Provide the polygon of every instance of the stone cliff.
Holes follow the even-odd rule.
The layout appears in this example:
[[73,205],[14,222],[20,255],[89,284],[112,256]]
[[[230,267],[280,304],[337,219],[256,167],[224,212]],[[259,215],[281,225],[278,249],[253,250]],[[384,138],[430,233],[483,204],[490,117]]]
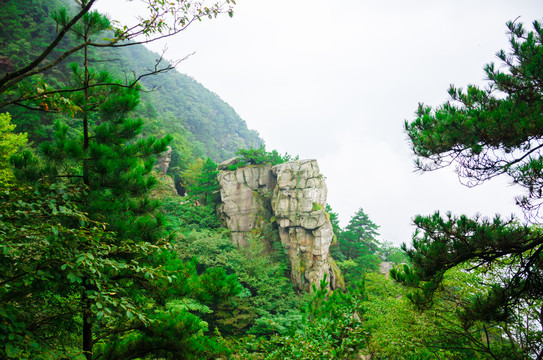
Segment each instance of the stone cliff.
[[[342,287],[343,283],[339,269],[329,254],[329,248],[334,236],[328,215],[325,211],[327,188],[323,177],[320,173],[317,160],[301,160],[272,166],[267,164],[251,165],[234,170],[228,170],[228,161],[219,166],[220,172],[218,176],[222,204],[219,209],[220,216],[226,227],[232,231],[232,241],[239,246],[247,246],[247,237],[252,233],[262,233],[262,230],[271,227],[276,229],[290,262],[292,282],[301,290],[310,291],[312,284],[319,285],[321,280],[326,275],[332,289]],[[275,239],[265,239],[271,243]]]

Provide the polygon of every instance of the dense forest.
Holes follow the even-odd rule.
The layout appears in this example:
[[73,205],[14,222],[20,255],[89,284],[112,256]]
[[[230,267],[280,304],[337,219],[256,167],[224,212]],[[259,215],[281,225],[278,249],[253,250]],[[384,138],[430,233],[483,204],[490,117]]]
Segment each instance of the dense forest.
[[[179,33],[193,22],[233,14],[234,1],[203,5],[198,2],[149,0],[149,11],[135,28],[126,28],[91,9],[96,0],[0,0],[0,359],[543,359],[543,242],[539,224],[542,180],[543,28],[536,22],[531,32],[518,23],[508,23],[512,51],[497,53],[501,66],[487,65],[484,70],[491,88],[449,89],[450,101],[434,109],[420,104],[416,119],[404,125],[420,171],[431,171],[453,164],[464,181],[474,185],[504,173],[527,190],[518,200],[529,220],[471,218],[440,213],[415,217],[416,232],[411,246],[396,247],[380,237],[378,225],[360,208],[343,229],[332,207],[325,208],[335,236],[329,250],[341,272],[344,289],[329,290],[325,279],[308,293],[296,290],[289,277],[289,265],[281,242],[273,241],[273,222],[267,231],[254,231],[245,247],[234,245],[217,212],[220,203],[217,162],[236,156],[240,159],[236,167],[280,163],[297,159],[265,149],[263,142],[225,102],[138,43]],[[156,166],[171,149],[171,162],[165,175]]]

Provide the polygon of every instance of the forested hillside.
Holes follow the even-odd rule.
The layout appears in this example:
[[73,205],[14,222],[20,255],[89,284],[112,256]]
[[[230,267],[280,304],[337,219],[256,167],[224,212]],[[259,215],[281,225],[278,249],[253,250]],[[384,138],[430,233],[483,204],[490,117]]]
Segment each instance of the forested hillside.
[[[331,247],[309,254],[318,262],[329,249],[341,287],[331,291],[326,276],[305,293],[293,287],[291,266],[306,267],[303,261],[293,264],[287,260],[288,246],[281,240],[276,216],[260,220],[260,227],[250,228],[240,247],[233,243],[232,232],[218,216],[220,201],[217,160],[236,154],[238,158],[222,171],[253,170],[258,166],[272,167],[298,158],[267,151],[256,134],[248,129],[235,111],[192,79],[155,65],[156,55],[133,43],[141,32],[152,38],[167,36],[197,20],[232,14],[233,1],[203,5],[199,2],[149,0],[150,7],[139,25],[129,30],[91,9],[96,0],[0,0],[0,359],[282,359],[543,359],[542,240],[541,225],[496,217],[492,220],[450,215],[417,216],[413,247],[397,248],[380,237],[379,227],[361,207],[342,229],[331,206],[309,201],[307,206],[327,221]],[[405,125],[421,170],[431,170],[457,162],[459,175],[474,181],[485,181],[505,172],[528,190],[518,201],[530,216],[539,217],[542,195],[542,139],[543,28],[536,22],[532,33],[511,22],[510,29],[512,54],[497,53],[509,71],[503,72],[492,65],[486,67],[487,78],[502,92],[496,98],[491,91],[470,87],[466,92],[453,88],[449,92],[454,101],[434,109],[420,105],[416,119]],[[156,164],[171,146],[169,176],[156,171]],[[182,197],[172,188],[171,177],[188,193]],[[137,79],[148,66],[156,74]],[[256,183],[255,198],[265,188]],[[301,182],[301,176],[289,176],[289,181]]]
[[[233,108],[220,99],[218,95],[206,89],[194,79],[175,71],[168,72],[144,78],[140,81],[146,88],[156,90],[144,95],[144,99],[148,99],[156,110],[159,118],[163,119],[167,131],[171,132],[181,125],[193,135],[192,141],[194,148],[193,153],[197,156],[207,156],[216,161],[221,161],[233,156],[238,148],[257,148],[263,143],[256,131],[248,129],[246,124],[238,115]],[[135,46],[122,49],[126,60],[123,69],[135,69],[139,73],[144,72],[150,65],[154,65],[159,55],[148,50],[142,46]]]
[[[172,169],[182,171],[196,159],[209,157],[215,161],[221,161],[233,156],[238,148],[258,147],[263,143],[256,131],[248,129],[246,124],[233,109],[215,94],[205,88],[195,80],[173,69],[169,71],[141,78],[140,83],[145,91],[141,93],[140,105],[136,110],[135,116],[140,116],[154,127],[146,131],[156,135],[171,134],[175,137],[171,145],[174,151]],[[51,16],[52,11],[66,5],[72,6],[69,1],[54,0],[50,1],[23,0],[21,1],[2,1],[0,40],[0,74],[27,63],[36,56],[52,41],[58,28]],[[114,48],[91,48],[89,60],[96,72],[106,70],[117,79],[130,79],[147,73],[154,68],[161,56],[148,50],[142,45]],[[1,110],[11,113],[13,123],[18,125],[17,131],[25,131],[31,134],[31,140],[39,141],[51,137],[51,125],[56,117],[55,111],[45,112],[32,111],[26,108],[7,106]],[[43,81],[55,86],[66,86],[73,82],[73,71],[70,67],[71,62],[81,62],[81,53],[75,53],[49,71],[45,72]],[[74,44],[74,39],[65,38],[59,48],[68,48]],[[164,67],[168,62],[163,59],[158,67]],[[101,36],[110,36],[105,31]]]

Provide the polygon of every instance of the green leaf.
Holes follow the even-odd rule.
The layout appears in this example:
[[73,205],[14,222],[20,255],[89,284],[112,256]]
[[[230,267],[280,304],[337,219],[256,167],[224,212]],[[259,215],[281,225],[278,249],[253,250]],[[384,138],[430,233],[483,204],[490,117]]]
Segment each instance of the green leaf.
[[68,273],[67,277],[70,281],[72,283],[77,281],[77,276],[75,274],[70,272],[71,273]]
[[7,357],[10,358],[15,358],[19,359],[21,354],[22,354],[22,349],[11,344],[11,343],[7,343],[5,347]]

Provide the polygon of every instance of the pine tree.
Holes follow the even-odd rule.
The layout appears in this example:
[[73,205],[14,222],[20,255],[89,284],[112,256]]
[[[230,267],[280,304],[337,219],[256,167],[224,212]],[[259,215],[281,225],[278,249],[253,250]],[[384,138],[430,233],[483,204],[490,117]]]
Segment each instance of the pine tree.
[[[524,224],[515,219],[504,219],[500,216],[490,219],[436,213],[431,216],[417,216],[414,222],[418,229],[413,239],[413,247],[406,251],[414,268],[392,274],[397,279],[420,289],[414,298],[419,305],[431,304],[433,292],[438,290],[445,272],[458,266],[470,269],[477,268],[487,270],[491,291],[466,300],[467,305],[461,316],[468,328],[473,321],[499,322],[506,321],[514,324],[522,321],[540,325],[538,330],[533,330],[530,337],[541,338],[541,320],[543,315],[540,300],[543,296],[543,241],[540,228],[543,193],[543,86],[543,28],[539,22],[534,22],[534,31],[528,33],[520,23],[510,22],[508,26],[510,37],[511,52],[499,51],[497,56],[504,66],[488,65],[484,69],[490,85],[485,90],[471,84],[465,91],[451,86],[449,93],[452,100],[434,109],[420,104],[417,113],[417,119],[405,125],[414,153],[418,156],[417,167],[425,172],[453,164],[462,182],[469,186],[474,186],[501,175],[509,176],[513,182],[526,190],[525,195],[517,197],[517,203],[524,209],[528,222]],[[534,306],[536,310],[530,320],[517,318],[518,310]],[[525,356],[542,357],[543,348],[526,350]]]
[[[71,183],[82,188],[85,194],[78,198],[79,208],[89,214],[90,219],[104,223],[108,231],[116,233],[114,239],[104,243],[111,246],[123,244],[126,248],[123,254],[112,258],[124,263],[141,259],[140,245],[149,246],[156,242],[162,219],[153,213],[158,205],[151,202],[144,195],[157,181],[151,174],[155,157],[165,150],[170,140],[168,136],[160,140],[153,138],[139,138],[144,122],[129,118],[129,114],[139,103],[139,90],[137,86],[125,87],[105,72],[96,73],[90,68],[88,47],[84,46],[82,70],[78,64],[72,64],[74,88],[79,90],[71,92],[71,101],[80,109],[71,127],[60,121],[55,124],[56,128],[52,142],[42,143],[40,147],[41,155],[48,165],[47,171],[42,172],[53,183]],[[96,299],[91,294],[96,290],[96,282],[88,274],[81,277],[81,301],[83,352],[88,360],[92,358],[94,324],[100,318],[96,309]],[[92,10],[83,15],[81,21],[73,26],[71,30],[85,44],[110,26],[106,17]],[[64,11],[59,11],[52,17],[63,26],[68,17]],[[20,157],[18,163],[24,166],[28,165],[28,158]],[[129,282],[132,275],[121,275]],[[111,83],[94,88],[93,84]],[[111,258],[111,254],[105,253],[106,258]],[[127,241],[135,244],[132,248]],[[87,247],[81,242],[81,248]]]
[[[169,249],[161,230],[162,220],[155,210],[157,205],[146,198],[146,194],[156,181],[152,174],[154,159],[165,149],[171,138],[167,136],[159,140],[141,137],[143,121],[129,117],[139,102],[138,78],[126,84],[116,80],[106,72],[97,72],[91,67],[92,53],[90,47],[104,45],[95,41],[110,24],[107,18],[90,9],[94,0],[77,1],[76,16],[70,17],[66,9],[55,12],[53,18],[59,24],[60,34],[37,60],[0,78],[0,106],[17,103],[30,107],[37,102],[39,106],[69,111],[74,118],[65,117],[56,123],[52,140],[40,145],[38,157],[28,150],[13,158],[20,186],[16,192],[1,190],[0,234],[5,235],[0,258],[1,277],[0,286],[0,339],[12,341],[10,347],[0,349],[0,357],[31,357],[58,358],[73,357],[127,359],[154,355],[172,358],[204,358],[214,351],[213,341],[203,335],[208,326],[194,312],[205,311],[205,306],[194,302],[182,303],[200,284],[194,263],[182,263]],[[46,84],[37,91],[25,81],[63,61],[62,56],[41,67],[40,62],[58,46],[57,40],[70,33],[76,38],[77,46],[69,49],[64,55],[82,50],[81,62],[72,64],[72,84],[64,89],[53,89]],[[224,274],[214,274],[218,285],[223,281],[235,287],[235,281]],[[121,31],[109,46],[130,37]],[[220,9],[210,8],[198,14],[202,16],[217,14]],[[185,3],[178,2],[181,13],[191,13]],[[175,5],[156,2],[156,10]],[[24,179],[31,180],[39,186],[22,183]],[[49,297],[55,301],[40,301]],[[177,14],[177,6],[170,9]]]
[[191,189],[191,195],[195,196],[200,205],[216,207],[220,199],[219,189],[219,185],[217,177],[218,172],[217,168],[217,164],[213,162],[209,157],[203,164],[200,173],[196,179],[196,184]]
[[364,273],[377,270],[380,262],[377,252],[379,248],[379,244],[377,239],[379,226],[374,223],[364,211],[361,207],[350,220],[348,225],[340,234],[338,239],[340,250],[344,260],[338,264],[342,268],[344,275],[348,282],[354,283],[359,280]]
[[377,231],[380,227],[374,223],[364,211],[361,207],[350,220],[343,233],[342,244],[342,250],[346,257],[351,258],[356,258],[366,253],[375,253],[378,248],[378,242],[376,238],[379,235]]

